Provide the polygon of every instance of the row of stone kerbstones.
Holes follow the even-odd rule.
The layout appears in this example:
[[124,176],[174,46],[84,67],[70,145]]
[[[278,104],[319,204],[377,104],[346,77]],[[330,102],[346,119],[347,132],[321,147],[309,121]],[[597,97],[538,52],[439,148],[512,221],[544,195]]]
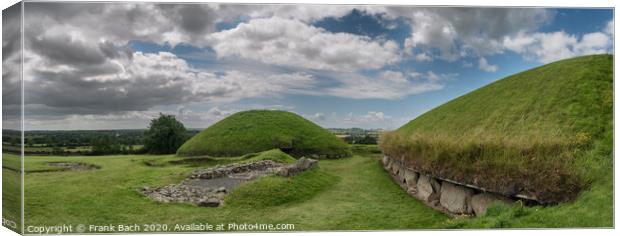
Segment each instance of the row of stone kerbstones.
[[435,207],[439,207],[452,214],[478,215],[484,215],[488,207],[497,202],[512,204],[513,200],[504,196],[495,193],[485,192],[447,181],[434,178],[428,175],[422,174],[408,168],[399,161],[384,155],[382,162],[386,170],[395,177],[401,187],[406,190],[409,194],[430,205]]

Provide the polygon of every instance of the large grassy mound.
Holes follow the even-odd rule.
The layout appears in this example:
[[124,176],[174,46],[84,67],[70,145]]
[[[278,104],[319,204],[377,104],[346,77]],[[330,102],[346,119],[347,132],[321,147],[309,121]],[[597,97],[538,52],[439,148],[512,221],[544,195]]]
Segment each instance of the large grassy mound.
[[388,155],[404,159],[411,167],[432,175],[479,186],[507,194],[526,194],[546,203],[562,202],[574,199],[580,191],[601,176],[600,172],[611,171],[611,153],[591,155],[592,150],[602,141],[611,142],[613,101],[613,57],[609,55],[596,55],[570,59],[556,62],[510,76],[451,101],[430,111],[411,121],[397,130],[386,134],[381,139],[381,150]]
[[189,140],[179,148],[177,154],[181,156],[236,156],[264,151],[276,148],[284,150],[290,154],[297,157],[308,155],[318,155],[319,157],[332,158],[342,157],[352,155],[348,145],[323,128],[291,112],[266,110],[253,110],[236,113],[220,121],[204,130]]

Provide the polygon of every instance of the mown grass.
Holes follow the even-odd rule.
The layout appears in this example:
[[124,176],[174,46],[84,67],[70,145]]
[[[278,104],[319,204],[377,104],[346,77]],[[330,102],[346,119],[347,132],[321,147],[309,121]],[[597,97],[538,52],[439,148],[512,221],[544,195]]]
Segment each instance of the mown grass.
[[288,179],[277,177],[263,178],[252,184],[266,188],[261,190],[252,189],[247,185],[245,194],[233,192],[230,198],[231,203],[219,208],[207,208],[181,203],[159,203],[143,196],[136,190],[144,186],[161,186],[182,181],[196,168],[188,165],[168,165],[157,167],[146,166],[142,161],[175,158],[170,156],[128,155],[130,156],[72,157],[28,156],[29,163],[43,163],[51,161],[65,161],[80,162],[98,165],[100,169],[85,171],[26,173],[26,220],[25,225],[53,225],[66,223],[103,225],[108,224],[152,223],[187,224],[199,222],[216,224],[223,223],[286,223],[295,224],[295,230],[358,230],[442,228],[449,218],[427,207],[409,196],[395,184],[379,164],[379,155],[368,155],[332,160],[321,160],[319,169]]
[[290,150],[290,154],[296,157],[315,155],[331,158],[347,156],[351,155],[348,145],[326,130],[296,114],[284,111],[257,110],[236,113],[207,128],[189,140],[179,148],[177,154],[181,156],[239,156],[250,153],[254,153],[278,148]]
[[[24,159],[24,166],[23,170],[28,173],[29,172],[37,172],[60,171],[66,168],[55,166],[48,165],[51,162],[57,162],[51,159],[50,162],[46,162],[34,161],[30,159]],[[15,154],[3,153],[3,168],[16,172],[21,171],[21,161],[20,156]]]
[[597,181],[607,181],[587,176],[593,171],[602,172],[609,171],[611,166],[599,168],[601,161],[612,158],[609,154],[595,159],[587,157],[597,142],[604,140],[605,135],[612,127],[613,91],[612,55],[595,55],[559,61],[508,77],[453,100],[422,115],[395,131],[382,136],[380,141],[382,151],[391,156],[403,158],[420,171],[506,193],[522,192],[548,203],[566,202],[575,199],[580,191]]
[[260,208],[276,206],[293,203],[302,202],[311,198],[322,191],[330,187],[337,182],[337,177],[320,170],[310,170],[289,178],[277,176],[272,176],[264,177],[256,181],[245,184],[236,189],[226,198],[226,203],[231,206],[243,207]]
[[20,170],[21,162],[19,156],[8,154],[2,154],[2,161],[3,168],[2,175],[2,217],[15,223],[15,228],[10,227],[10,225],[6,223],[5,227],[17,232],[21,232],[21,177],[20,173],[13,170]]

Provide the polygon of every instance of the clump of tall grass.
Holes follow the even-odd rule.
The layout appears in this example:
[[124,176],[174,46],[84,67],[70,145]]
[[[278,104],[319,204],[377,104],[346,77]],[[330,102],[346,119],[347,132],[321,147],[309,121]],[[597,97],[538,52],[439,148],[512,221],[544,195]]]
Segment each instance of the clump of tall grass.
[[400,159],[416,170],[438,177],[450,179],[464,183],[471,184],[493,191],[510,195],[523,194],[533,197],[544,203],[554,203],[568,201],[574,199],[579,191],[586,186],[579,169],[575,167],[574,162],[580,151],[581,147],[589,145],[588,134],[580,133],[574,137],[567,137],[547,132],[543,135],[534,135],[511,137],[499,134],[485,133],[457,136],[440,133],[433,133],[415,132],[411,135],[395,131],[384,133],[380,139],[380,147],[386,155]]

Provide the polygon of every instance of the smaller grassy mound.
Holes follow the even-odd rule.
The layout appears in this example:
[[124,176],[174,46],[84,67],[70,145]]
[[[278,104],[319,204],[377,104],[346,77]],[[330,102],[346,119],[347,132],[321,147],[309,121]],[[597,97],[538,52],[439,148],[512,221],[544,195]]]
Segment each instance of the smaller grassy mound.
[[252,208],[258,208],[276,206],[286,204],[302,202],[313,197],[322,191],[332,186],[338,181],[338,177],[332,175],[318,169],[313,169],[292,177],[288,178],[277,176],[272,176],[264,177],[252,182],[242,185],[229,194],[226,199],[227,206],[231,206],[235,207],[244,206]]
[[278,149],[272,149],[272,150],[251,154],[247,154],[241,157],[246,160],[242,161],[244,162],[253,162],[265,160],[270,160],[281,163],[293,163],[297,160],[296,159]]
[[328,131],[296,114],[284,111],[262,110],[253,110],[236,113],[218,122],[199,133],[182,145],[176,153],[180,156],[206,156],[231,157],[260,152],[277,148],[285,151],[291,155],[297,157],[314,155],[325,158],[334,158],[350,156],[351,152],[348,145]]
[[190,167],[204,167],[229,164],[237,162],[241,162],[245,163],[250,162],[254,162],[264,160],[270,160],[281,163],[292,163],[296,161],[296,159],[278,149],[273,149],[267,151],[256,153],[252,153],[237,157],[203,157],[181,158],[175,156],[171,156],[155,159],[150,158],[141,161],[147,166],[152,167],[164,167],[172,165],[184,165]]

